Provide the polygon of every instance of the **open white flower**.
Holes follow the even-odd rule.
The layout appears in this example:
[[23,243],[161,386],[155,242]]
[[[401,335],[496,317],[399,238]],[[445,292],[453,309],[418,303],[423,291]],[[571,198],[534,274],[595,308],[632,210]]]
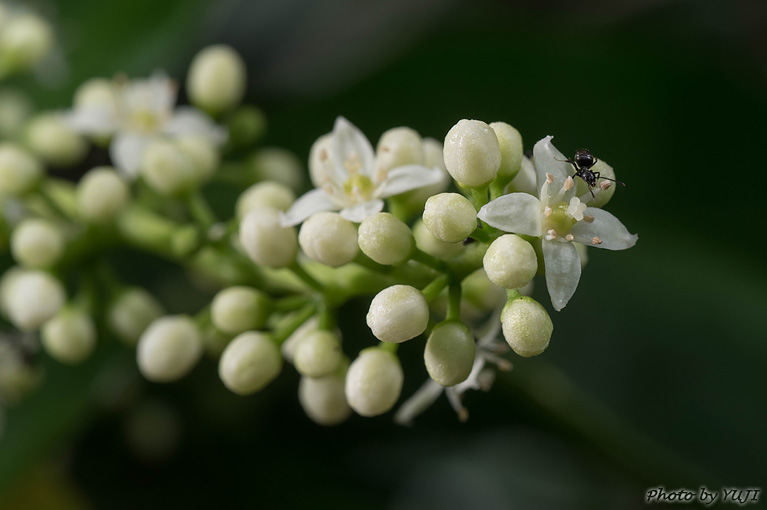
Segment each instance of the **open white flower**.
[[110,155],[115,166],[131,179],[137,176],[144,152],[152,139],[158,136],[180,137],[187,135],[199,135],[220,146],[226,139],[226,131],[198,109],[188,106],[175,107],[177,88],[176,83],[161,72],[156,72],[147,79],[105,81],[107,80],[92,80],[83,84],[76,95],[74,108],[65,114],[65,118],[69,125],[81,134],[97,136],[113,136],[110,147]]
[[[574,293],[580,279],[581,269],[580,259],[573,242],[614,250],[621,250],[633,247],[639,237],[635,234],[630,234],[622,223],[611,214],[598,208],[587,207],[585,203],[592,197],[590,192],[580,197],[575,197],[576,187],[572,177],[573,169],[564,156],[551,143],[552,136],[547,136],[534,145],[534,160],[540,194],[538,198],[525,193],[513,193],[499,197],[480,209],[478,217],[489,225],[507,232],[532,236],[541,237],[547,285],[554,307],[558,311],[563,309]],[[610,182],[605,182],[594,190],[595,194],[609,187]]]
[[341,216],[353,222],[359,223],[365,218],[382,210],[384,205],[383,198],[440,182],[444,172],[438,168],[429,168],[419,165],[408,165],[396,167],[389,170],[376,166],[376,159],[372,145],[360,130],[343,117],[337,117],[333,132],[319,138],[311,149],[309,165],[311,179],[316,188],[300,197],[281,218],[283,226],[297,225],[315,213],[323,211],[340,211]]

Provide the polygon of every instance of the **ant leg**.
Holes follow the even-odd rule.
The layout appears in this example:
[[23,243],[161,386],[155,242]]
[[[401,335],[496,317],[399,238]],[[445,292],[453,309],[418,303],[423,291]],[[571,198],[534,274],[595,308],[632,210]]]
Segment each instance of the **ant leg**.
[[610,178],[604,177],[601,176],[600,172],[594,172],[596,178],[599,179],[603,179],[614,182],[623,186],[625,186],[625,183]]

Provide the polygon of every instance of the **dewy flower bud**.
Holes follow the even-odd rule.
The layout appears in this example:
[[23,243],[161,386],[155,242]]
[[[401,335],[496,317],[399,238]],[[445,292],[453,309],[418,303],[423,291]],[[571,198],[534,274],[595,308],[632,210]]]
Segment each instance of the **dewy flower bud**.
[[500,168],[498,172],[498,178],[508,182],[513,179],[520,169],[523,156],[523,144],[521,136],[518,130],[506,123],[502,122],[495,122],[490,124],[496,135],[499,143],[502,159]]
[[413,227],[413,233],[416,245],[419,249],[427,253],[436,257],[448,257],[461,253],[465,248],[462,242],[450,243],[445,242],[438,239],[431,233],[425,225],[422,220],[418,220]]
[[167,140],[155,140],[147,147],[142,159],[141,174],[148,185],[157,192],[164,195],[178,195],[193,189],[198,182],[198,174],[192,161],[177,145]]
[[201,183],[208,181],[219,165],[219,155],[218,148],[210,137],[199,134],[192,133],[177,137],[176,142],[177,146],[187,157],[191,163],[196,174],[197,181]]
[[381,212],[365,218],[359,226],[359,246],[363,253],[379,264],[394,265],[402,263],[409,259],[414,247],[414,240],[413,235],[409,227],[390,213]]
[[198,361],[202,353],[202,343],[199,331],[192,318],[184,315],[162,317],[154,321],[140,337],[137,349],[137,359],[140,372],[149,380],[155,382],[169,382],[179,379],[188,373]]
[[349,367],[346,378],[345,389],[346,399],[353,410],[362,416],[371,417],[385,413],[393,407],[400,395],[404,377],[400,363],[395,355],[377,347],[372,347],[362,351]]
[[461,242],[472,233],[477,226],[476,209],[464,196],[456,193],[442,193],[429,198],[426,203],[423,215],[423,222],[431,233],[438,239],[445,242]]
[[281,184],[293,190],[298,190],[303,186],[304,178],[304,170],[301,162],[295,154],[285,149],[274,147],[267,147],[259,150],[251,157],[250,164],[258,180],[263,181],[273,181]]
[[43,176],[43,169],[42,164],[25,150],[15,144],[8,142],[4,142],[0,144],[0,194],[9,195],[21,195],[30,191],[36,186],[38,181]]
[[310,377],[323,377],[328,375],[337,369],[343,358],[343,354],[339,339],[334,333],[322,330],[318,330],[307,335],[298,345],[295,352],[294,363],[296,368],[302,375]]
[[280,348],[283,358],[289,362],[294,363],[295,354],[300,343],[307,338],[307,336],[317,330],[319,325],[319,320],[317,316],[314,316],[306,321],[289,336],[282,344]]
[[126,205],[130,197],[128,186],[112,167],[103,166],[94,168],[84,175],[77,186],[77,201],[79,214],[86,221],[90,223],[104,224],[112,222]]
[[282,362],[278,346],[265,334],[258,332],[245,332],[238,336],[226,347],[219,361],[219,375],[228,389],[240,395],[247,395],[259,391],[275,378],[281,372]]
[[502,158],[498,139],[492,128],[485,123],[477,120],[469,120],[463,119],[453,126],[447,134],[444,145],[444,161],[447,169],[451,176],[460,184],[467,187],[480,187],[490,183],[496,176],[501,164]]
[[288,187],[278,182],[270,181],[266,181],[257,183],[251,186],[242,193],[237,200],[236,205],[236,213],[238,218],[242,218],[252,209],[259,206],[267,206],[283,212],[289,208],[295,200],[295,193]]
[[216,328],[226,333],[233,334],[238,334],[248,330],[254,330],[261,329],[265,324],[269,314],[270,308],[269,298],[259,290],[241,286],[226,288],[219,292],[214,298],[211,305],[211,319]]
[[218,113],[228,110],[235,106],[241,101],[245,91],[246,79],[246,69],[245,64],[239,54],[231,47],[224,45],[213,45],[202,50],[193,59],[187,79],[187,90],[192,103],[212,113]]
[[413,129],[406,127],[399,127],[390,129],[383,133],[377,145],[376,152],[376,159],[375,168],[380,170],[387,171],[397,167],[414,164],[422,165],[424,156],[421,138],[419,134]]
[[408,285],[395,285],[387,288],[378,293],[372,300],[366,319],[369,326],[376,338],[385,342],[400,343],[421,335],[428,325],[429,313],[428,306],[422,293],[417,289]]
[[130,288],[119,295],[109,308],[108,315],[108,321],[110,326],[120,339],[130,345],[135,345],[148,326],[164,313],[163,307],[153,296],[143,289],[139,288]]
[[514,234],[506,234],[493,241],[484,256],[483,261],[484,268],[490,281],[499,286],[509,289],[515,289],[523,287],[529,283],[535,275],[538,267],[537,257],[532,245]]
[[39,157],[51,165],[66,167],[77,164],[85,157],[88,147],[84,138],[69,127],[58,114],[46,113],[37,116],[30,120],[26,128],[26,141],[29,148]]
[[350,416],[352,411],[346,399],[345,392],[345,369],[340,373],[335,373],[320,378],[302,377],[299,384],[299,401],[308,417],[320,425],[329,426],[336,425],[344,421]]
[[11,250],[14,258],[20,265],[31,268],[48,268],[57,263],[63,254],[65,247],[65,240],[60,228],[45,219],[30,218],[22,221],[13,232],[11,239]]
[[53,42],[51,27],[37,15],[30,13],[24,13],[12,17],[4,23],[3,29],[0,33],[0,46],[4,58],[15,68],[25,69],[34,66],[49,52]]
[[504,306],[501,317],[502,326],[504,337],[515,353],[523,357],[529,357],[541,354],[548,346],[553,329],[553,325],[548,313],[542,305],[530,297],[520,297],[509,302]]
[[303,223],[299,232],[298,241],[305,254],[310,258],[328,266],[337,267],[352,261],[358,253],[357,230],[353,223],[334,212],[320,212],[313,215]]
[[29,331],[34,330],[55,315],[65,302],[65,292],[60,282],[50,274],[40,271],[24,271],[12,274],[3,293],[3,301],[10,319],[13,324],[22,331]]
[[95,347],[96,339],[96,329],[92,318],[83,311],[75,308],[63,308],[54,317],[44,324],[41,330],[42,344],[46,351],[57,361],[68,364],[77,364],[89,357]]
[[[583,179],[575,179],[577,187],[576,193],[587,206],[601,208],[609,202],[615,192],[616,184],[608,180],[599,179],[597,185],[606,187],[600,190],[594,189],[595,193],[595,197],[591,197],[588,186]],[[614,169],[600,158],[589,170],[599,172],[601,177],[605,177],[613,180],[616,178]]]
[[297,252],[298,246],[295,229],[291,227],[282,227],[280,223],[279,212],[275,209],[268,207],[261,206],[253,209],[242,220],[239,232],[239,238],[249,257],[256,263],[275,268],[280,268],[288,266],[294,262]]
[[460,322],[451,321],[441,323],[434,327],[428,339],[424,352],[425,365],[430,376],[434,381],[443,386],[452,386],[466,380],[471,372],[473,366],[475,354],[475,343],[474,338],[467,326]]

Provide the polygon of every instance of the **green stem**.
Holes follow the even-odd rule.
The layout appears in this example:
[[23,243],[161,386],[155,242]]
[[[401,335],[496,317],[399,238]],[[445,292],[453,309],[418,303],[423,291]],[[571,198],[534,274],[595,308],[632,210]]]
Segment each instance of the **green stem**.
[[299,310],[297,313],[275,329],[272,336],[275,342],[280,345],[311,317],[316,313],[316,303],[309,303]]
[[493,240],[493,239],[489,233],[482,228],[478,227],[472,233],[469,237],[477,241],[490,244]]
[[383,350],[391,353],[396,355],[399,345],[398,343],[382,342],[381,341],[378,345],[379,348]]
[[488,203],[488,185],[478,188],[471,188],[472,197],[475,207],[477,211],[483,206]]
[[380,273],[387,273],[391,271],[391,267],[380,264],[374,261],[364,254],[360,252],[354,259],[354,263],[355,263],[369,270],[374,271]]
[[503,195],[506,186],[509,182],[500,182],[497,178],[497,180],[490,184],[490,199],[493,200]]
[[432,268],[438,271],[447,272],[448,268],[447,264],[443,261],[435,257],[424,252],[417,248],[415,248],[412,255],[411,254],[411,259],[416,261],[422,264]]
[[450,282],[448,298],[448,303],[446,320],[455,320],[460,321],[461,288],[460,281],[454,280]]
[[431,282],[425,287],[421,291],[425,298],[428,303],[434,300],[448,284],[450,279],[448,275],[441,275],[435,279]]
[[325,289],[322,284],[313,277],[296,261],[288,268],[310,287],[319,293],[323,294]]
[[329,305],[328,300],[323,297],[318,304],[319,316],[318,329],[325,331],[332,331],[335,326],[335,320],[332,307]]
[[202,228],[206,230],[213,226],[217,221],[216,217],[207,201],[199,190],[189,193],[185,198],[185,204],[191,215],[194,219]]
[[274,301],[272,309],[277,312],[289,312],[297,310],[301,308],[311,301],[309,297],[302,295],[296,295],[280,298]]
[[36,193],[47,207],[55,214],[66,220],[72,220],[71,216],[61,207],[51,195],[44,187],[40,187]]

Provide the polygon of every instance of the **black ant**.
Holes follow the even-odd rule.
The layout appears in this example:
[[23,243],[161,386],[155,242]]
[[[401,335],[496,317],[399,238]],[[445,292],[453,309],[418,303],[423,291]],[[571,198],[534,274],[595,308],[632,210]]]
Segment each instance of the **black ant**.
[[595,195],[592,189],[596,186],[599,179],[608,180],[619,184],[625,186],[623,182],[613,179],[601,176],[600,172],[590,170],[597,162],[597,158],[587,149],[580,149],[576,151],[574,158],[567,158],[565,161],[571,164],[575,169],[575,173],[572,177],[580,177],[586,184],[594,199]]

